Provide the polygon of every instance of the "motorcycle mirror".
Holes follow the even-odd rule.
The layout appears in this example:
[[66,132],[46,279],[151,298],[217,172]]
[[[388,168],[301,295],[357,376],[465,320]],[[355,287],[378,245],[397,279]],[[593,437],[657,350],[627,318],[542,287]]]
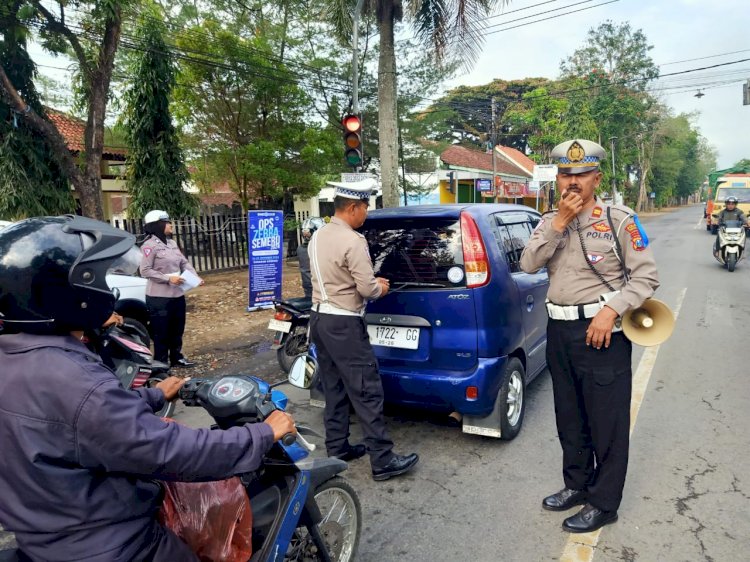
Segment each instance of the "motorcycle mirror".
[[307,389],[311,388],[318,372],[318,364],[316,359],[309,355],[301,355],[293,361],[289,374],[289,383],[298,388]]

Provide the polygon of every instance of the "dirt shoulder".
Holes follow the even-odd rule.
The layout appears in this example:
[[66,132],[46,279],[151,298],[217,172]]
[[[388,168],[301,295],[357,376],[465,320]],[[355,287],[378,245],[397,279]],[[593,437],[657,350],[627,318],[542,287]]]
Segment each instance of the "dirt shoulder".
[[[188,357],[198,363],[198,367],[188,370],[191,374],[199,369],[202,374],[223,374],[231,371],[236,366],[245,364],[253,355],[270,349],[272,333],[266,328],[273,315],[273,310],[248,312],[249,284],[249,272],[245,269],[226,273],[204,274],[205,285],[187,294],[187,316],[183,350]],[[282,297],[287,298],[303,296],[297,261],[285,262],[282,274]]]

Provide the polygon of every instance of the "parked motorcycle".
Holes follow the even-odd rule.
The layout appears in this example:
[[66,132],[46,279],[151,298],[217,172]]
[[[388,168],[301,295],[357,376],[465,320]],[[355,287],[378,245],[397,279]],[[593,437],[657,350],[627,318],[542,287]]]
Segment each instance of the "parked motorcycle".
[[744,252],[746,237],[744,225],[739,221],[727,221],[719,227],[717,242],[714,246],[714,257],[731,272],[733,272],[738,262],[744,258]]
[[306,352],[308,348],[308,329],[312,304],[311,299],[303,297],[281,301],[274,301],[275,313],[274,318],[269,321],[268,329],[275,331],[272,348],[277,350],[277,360],[282,370],[288,373],[291,366],[296,357]]
[[[316,435],[312,430],[299,426],[297,436],[289,434],[274,444],[257,471],[239,476],[252,507],[252,533],[253,555],[249,562],[351,562],[356,555],[362,526],[361,504],[355,490],[339,474],[348,468],[347,462],[334,458],[309,458],[309,452],[315,449],[302,435]],[[288,402],[286,395],[258,378],[244,375],[237,375],[214,379],[191,379],[180,389],[179,396],[186,406],[202,407],[212,416],[219,428],[225,429],[263,421],[275,410],[284,410]],[[296,371],[304,370],[313,379],[318,366],[314,359],[303,356]],[[11,551],[2,551],[0,560],[15,560]]]
[[[140,323],[127,320],[121,325],[113,325],[106,330],[98,345],[98,351],[105,364],[113,370],[125,388],[135,389],[144,386],[151,386],[163,380],[168,376],[169,366],[161,362],[154,360],[149,345],[149,335],[145,328]],[[163,417],[169,417],[174,413],[175,407],[174,402],[167,402],[162,410],[155,413]]]

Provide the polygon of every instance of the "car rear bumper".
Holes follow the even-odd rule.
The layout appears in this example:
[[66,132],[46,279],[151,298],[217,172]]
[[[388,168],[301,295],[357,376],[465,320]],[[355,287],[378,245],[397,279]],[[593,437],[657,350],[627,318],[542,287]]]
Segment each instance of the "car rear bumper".
[[[473,370],[460,372],[411,370],[403,368],[380,367],[386,402],[440,411],[457,411],[465,415],[484,416],[492,412],[508,359],[506,356],[495,358],[480,358]],[[478,397],[474,400],[466,399],[466,389],[471,386],[478,387]]]

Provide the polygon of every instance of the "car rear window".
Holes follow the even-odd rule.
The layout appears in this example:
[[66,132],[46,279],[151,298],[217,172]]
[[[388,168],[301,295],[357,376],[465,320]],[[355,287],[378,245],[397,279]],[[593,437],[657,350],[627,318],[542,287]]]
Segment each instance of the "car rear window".
[[387,278],[391,282],[391,290],[402,284],[401,290],[433,290],[465,287],[460,221],[453,219],[422,218],[424,219],[368,220],[360,230],[367,239],[376,276]]

